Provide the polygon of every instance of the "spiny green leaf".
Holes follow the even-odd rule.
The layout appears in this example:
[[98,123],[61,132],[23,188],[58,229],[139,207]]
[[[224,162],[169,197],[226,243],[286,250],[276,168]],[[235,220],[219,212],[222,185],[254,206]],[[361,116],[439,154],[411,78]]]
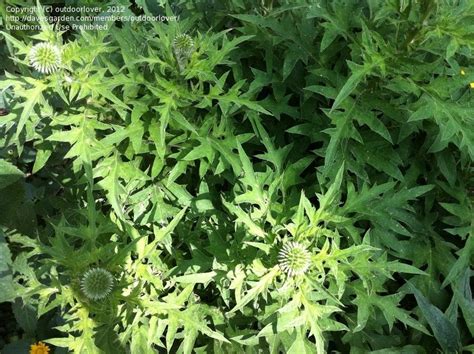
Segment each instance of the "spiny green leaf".
[[408,287],[414,294],[423,315],[433,331],[434,335],[444,351],[451,353],[458,352],[461,348],[459,332],[455,325],[450,322],[445,314],[439,309],[430,303],[416,287],[412,284],[408,282]]

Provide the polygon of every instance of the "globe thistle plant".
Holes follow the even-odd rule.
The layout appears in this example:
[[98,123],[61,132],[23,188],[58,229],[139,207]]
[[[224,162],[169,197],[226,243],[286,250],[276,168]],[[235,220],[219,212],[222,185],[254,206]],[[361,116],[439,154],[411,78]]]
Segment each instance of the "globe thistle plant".
[[30,65],[36,70],[41,73],[45,74],[49,74],[58,70],[61,64],[61,51],[57,46],[47,42],[42,42],[37,44],[32,47],[29,53],[29,57]]
[[87,271],[83,276],[81,282],[81,288],[83,292],[89,299],[94,300],[99,300],[103,299],[109,295],[112,289],[113,283],[113,278],[112,274],[108,271],[104,269],[100,268],[94,268]]
[[311,257],[310,253],[304,246],[297,242],[292,241],[285,244],[281,249],[278,255],[278,260],[280,268],[290,277],[300,275],[305,273],[309,268],[311,264]]

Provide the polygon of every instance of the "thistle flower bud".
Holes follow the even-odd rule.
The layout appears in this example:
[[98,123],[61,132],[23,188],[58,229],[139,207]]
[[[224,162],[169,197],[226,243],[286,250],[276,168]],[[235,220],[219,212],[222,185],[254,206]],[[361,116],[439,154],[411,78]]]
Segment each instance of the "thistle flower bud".
[[280,268],[289,276],[293,276],[300,275],[306,272],[309,268],[311,264],[311,259],[310,253],[304,246],[297,242],[288,242],[283,246],[278,255],[278,259]]
[[194,44],[193,40],[189,35],[185,34],[181,34],[177,36],[176,36],[173,42],[173,50],[176,56],[180,58],[188,58],[194,51]]
[[36,70],[41,73],[45,74],[49,74],[57,70],[61,64],[61,54],[60,49],[56,46],[50,43],[46,42],[41,42],[32,47],[29,53],[29,57],[30,65]]
[[104,269],[100,268],[94,268],[87,271],[83,276],[81,282],[81,288],[83,292],[89,299],[94,300],[99,300],[103,299],[109,295],[112,289],[113,283],[113,278],[112,274],[108,271]]

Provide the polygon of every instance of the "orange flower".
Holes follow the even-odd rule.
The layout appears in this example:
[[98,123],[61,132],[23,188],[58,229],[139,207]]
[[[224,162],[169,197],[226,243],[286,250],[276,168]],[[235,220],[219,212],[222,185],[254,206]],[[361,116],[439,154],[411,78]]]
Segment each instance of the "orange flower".
[[31,345],[30,350],[30,354],[48,354],[50,350],[50,349],[47,345],[40,341],[36,344]]

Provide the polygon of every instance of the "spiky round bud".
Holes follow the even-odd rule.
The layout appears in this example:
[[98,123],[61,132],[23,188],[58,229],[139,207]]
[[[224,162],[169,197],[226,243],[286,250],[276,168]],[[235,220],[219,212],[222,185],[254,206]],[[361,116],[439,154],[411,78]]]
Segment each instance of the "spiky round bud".
[[281,249],[278,255],[278,259],[280,268],[289,276],[293,276],[300,275],[306,272],[309,268],[311,264],[311,257],[310,253],[304,246],[297,242],[292,241],[285,244]]
[[194,42],[192,38],[188,35],[186,34],[181,34],[177,36],[176,36],[173,42],[173,49],[176,56],[181,57],[187,58],[188,57],[194,52]]
[[42,42],[37,44],[32,47],[29,53],[29,58],[30,64],[33,68],[41,73],[45,74],[49,74],[55,71],[60,67],[61,63],[61,53],[60,49],[56,46],[50,43],[46,42]]
[[85,273],[82,278],[81,283],[81,288],[83,292],[89,299],[94,300],[99,300],[103,299],[109,295],[112,289],[113,284],[114,280],[112,274],[108,271],[104,269],[100,268],[92,268]]

